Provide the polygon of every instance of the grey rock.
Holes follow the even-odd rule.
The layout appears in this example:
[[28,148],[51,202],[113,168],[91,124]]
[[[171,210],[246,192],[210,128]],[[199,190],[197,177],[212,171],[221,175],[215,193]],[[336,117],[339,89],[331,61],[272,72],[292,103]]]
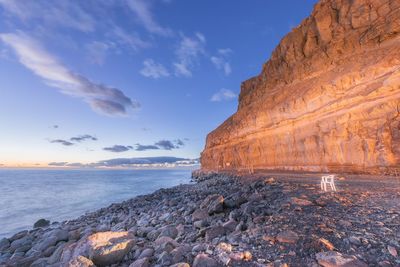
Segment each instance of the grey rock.
[[34,223],[33,228],[39,228],[46,227],[50,225],[50,221],[42,218],[43,219],[40,219]]
[[129,267],[149,267],[150,265],[150,263],[149,258],[141,258],[143,259],[139,259],[130,264]]
[[159,236],[161,237],[162,236],[171,237],[169,238],[175,239],[177,237],[178,233],[178,231],[175,226],[166,226],[161,229],[161,232]]
[[147,248],[143,250],[140,254],[138,258],[139,259],[146,258],[150,258],[152,257],[154,253],[154,249],[150,248]]
[[2,238],[0,241],[0,252],[4,251],[8,248],[9,248],[11,243],[10,242],[7,238]]
[[206,241],[209,242],[213,240],[214,238],[219,237],[225,235],[226,231],[224,227],[220,226],[213,226],[207,229],[206,229],[205,233]]
[[206,254],[200,254],[196,256],[193,263],[193,267],[217,267],[222,266],[215,260],[211,258]]

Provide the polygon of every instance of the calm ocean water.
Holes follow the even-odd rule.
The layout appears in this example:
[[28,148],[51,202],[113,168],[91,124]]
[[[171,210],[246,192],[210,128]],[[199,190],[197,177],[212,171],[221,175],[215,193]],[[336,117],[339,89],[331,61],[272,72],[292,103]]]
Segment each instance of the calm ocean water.
[[41,218],[45,218],[55,222],[78,217],[86,212],[105,207],[112,203],[120,202],[139,195],[150,193],[158,189],[170,187],[180,184],[190,182],[191,170],[174,169],[160,170],[66,170],[18,169],[0,169],[0,237],[9,236],[21,230],[31,229],[34,222]]

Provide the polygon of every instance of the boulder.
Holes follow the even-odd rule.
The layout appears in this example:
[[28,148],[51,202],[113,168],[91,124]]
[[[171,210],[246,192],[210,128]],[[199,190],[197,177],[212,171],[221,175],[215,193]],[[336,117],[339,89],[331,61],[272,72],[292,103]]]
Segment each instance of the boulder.
[[132,248],[135,243],[134,236],[129,232],[100,232],[91,235],[78,242],[66,247],[63,251],[61,258],[63,262],[72,260],[79,256],[83,256],[93,261],[96,266],[104,266],[119,263]]

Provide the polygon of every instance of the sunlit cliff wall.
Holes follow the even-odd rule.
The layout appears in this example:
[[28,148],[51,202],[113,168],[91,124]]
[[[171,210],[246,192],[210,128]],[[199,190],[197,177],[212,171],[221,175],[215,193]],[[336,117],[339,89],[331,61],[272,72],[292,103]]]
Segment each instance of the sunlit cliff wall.
[[202,171],[261,169],[323,171],[378,172],[395,170],[400,164],[400,0],[322,0],[315,6],[311,15],[281,40],[259,75],[244,82],[241,87],[238,111],[207,136],[206,146],[201,156]]

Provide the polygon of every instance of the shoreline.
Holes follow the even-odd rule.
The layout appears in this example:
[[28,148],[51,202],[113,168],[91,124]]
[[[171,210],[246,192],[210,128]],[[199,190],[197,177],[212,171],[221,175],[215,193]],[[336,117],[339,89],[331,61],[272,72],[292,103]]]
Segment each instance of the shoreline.
[[319,190],[318,180],[305,178],[290,179],[294,174],[271,175],[266,173],[247,177],[210,173],[197,178],[198,183],[179,185],[171,188],[158,190],[150,194],[138,196],[61,223],[18,233],[11,237],[0,240],[0,266],[105,266],[174,266],[219,266],[315,266],[328,266],[323,263],[333,259],[341,259],[360,266],[400,266],[400,258],[394,254],[400,253],[400,184],[370,179],[367,183],[363,180],[346,179],[337,181],[339,191],[335,193],[324,193]]

